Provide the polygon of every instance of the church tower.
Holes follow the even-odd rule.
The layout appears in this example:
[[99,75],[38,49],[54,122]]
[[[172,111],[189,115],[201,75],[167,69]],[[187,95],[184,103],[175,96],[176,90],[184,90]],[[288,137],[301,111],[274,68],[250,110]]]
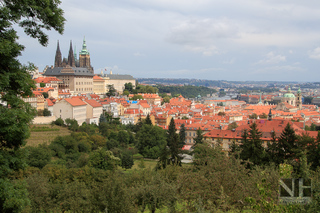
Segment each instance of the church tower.
[[302,100],[300,86],[297,92],[297,96],[296,103],[297,108],[300,110],[302,109]]
[[70,46],[68,58],[68,65],[71,67],[75,67],[76,65],[75,64],[75,60],[73,52],[72,43],[72,41],[70,41]]
[[62,67],[62,57],[59,45],[59,40],[57,43],[57,48],[55,58],[55,62],[54,64],[56,64],[53,66],[58,67]]
[[91,66],[90,59],[90,55],[87,49],[85,38],[84,37],[82,49],[79,53],[79,66],[82,67],[87,67],[91,72],[92,74],[93,72],[93,68]]

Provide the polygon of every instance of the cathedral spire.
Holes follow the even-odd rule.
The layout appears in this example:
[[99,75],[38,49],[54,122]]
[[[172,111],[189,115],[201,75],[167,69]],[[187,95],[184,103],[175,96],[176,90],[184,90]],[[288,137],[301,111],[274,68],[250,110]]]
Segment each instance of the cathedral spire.
[[56,64],[53,66],[57,67],[61,67],[62,65],[62,57],[59,45],[59,39],[57,42],[57,48],[55,58],[55,62],[54,64]]
[[68,65],[70,65],[70,67],[75,67],[75,58],[74,57],[72,45],[72,41],[70,41],[70,46],[68,58]]

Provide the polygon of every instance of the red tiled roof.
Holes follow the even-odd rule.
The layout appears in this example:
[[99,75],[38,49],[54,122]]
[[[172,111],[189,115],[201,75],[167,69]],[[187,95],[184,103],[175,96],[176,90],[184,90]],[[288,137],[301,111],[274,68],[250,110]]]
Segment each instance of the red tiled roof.
[[88,100],[84,101],[94,108],[98,107],[102,107],[102,104],[93,99]]
[[73,106],[81,106],[86,105],[86,103],[80,99],[78,98],[65,98],[64,100],[66,101]]

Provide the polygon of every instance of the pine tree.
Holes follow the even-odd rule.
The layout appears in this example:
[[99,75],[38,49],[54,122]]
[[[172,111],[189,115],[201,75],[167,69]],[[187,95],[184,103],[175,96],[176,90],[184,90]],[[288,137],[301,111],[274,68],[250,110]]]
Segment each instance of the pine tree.
[[266,150],[266,154],[268,159],[270,163],[273,163],[278,166],[280,164],[283,162],[283,158],[282,160],[279,156],[279,148],[275,131],[273,130],[271,133],[271,138],[272,138],[270,142],[268,141]]
[[240,156],[241,159],[245,161],[250,161],[248,162],[252,163],[247,165],[248,168],[252,168],[252,165],[261,165],[264,163],[265,157],[265,151],[262,145],[262,143],[263,143],[261,139],[262,133],[257,129],[257,125],[254,121],[250,126],[249,134],[245,131],[243,135],[243,142],[240,146],[241,151]]
[[200,126],[196,132],[196,137],[194,138],[195,144],[195,145],[199,144],[203,144],[203,139],[202,130],[200,128]]
[[145,124],[152,125],[152,122],[150,118],[150,115],[148,114],[145,120]]
[[180,145],[180,140],[179,136],[176,132],[175,123],[173,117],[170,122],[170,123],[167,134],[167,145],[169,149],[170,156],[169,161],[169,163],[175,165],[180,165],[181,167],[181,158],[179,155],[181,152]]
[[181,124],[179,133],[180,141],[180,145],[182,148],[185,144],[186,133],[186,129],[184,124]]
[[278,152],[278,156],[282,163],[283,162],[286,160],[290,160],[288,161],[295,159],[295,152],[297,148],[297,139],[298,139],[293,128],[291,127],[290,123],[288,123],[283,131],[280,136],[278,140],[278,149],[277,147]]

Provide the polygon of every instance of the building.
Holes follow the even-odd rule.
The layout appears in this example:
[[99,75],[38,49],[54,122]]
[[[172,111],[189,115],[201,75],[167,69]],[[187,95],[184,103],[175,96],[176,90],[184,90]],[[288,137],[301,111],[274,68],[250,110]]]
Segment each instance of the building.
[[59,41],[57,47],[55,58],[55,65],[50,67],[47,66],[44,71],[43,75],[47,77],[55,77],[62,81],[58,84],[59,90],[69,90],[72,94],[93,93],[93,81],[94,71],[91,65],[90,60],[90,55],[86,47],[86,43],[84,39],[82,49],[79,54],[79,59],[77,59],[77,55],[73,53],[72,42],[70,42],[70,46],[68,58],[62,59],[61,50],[60,52]]
[[84,122],[86,122],[87,114],[87,104],[79,98],[65,98],[60,101],[55,103],[53,107],[53,115],[64,120],[68,118],[77,120],[78,124],[80,125]]

